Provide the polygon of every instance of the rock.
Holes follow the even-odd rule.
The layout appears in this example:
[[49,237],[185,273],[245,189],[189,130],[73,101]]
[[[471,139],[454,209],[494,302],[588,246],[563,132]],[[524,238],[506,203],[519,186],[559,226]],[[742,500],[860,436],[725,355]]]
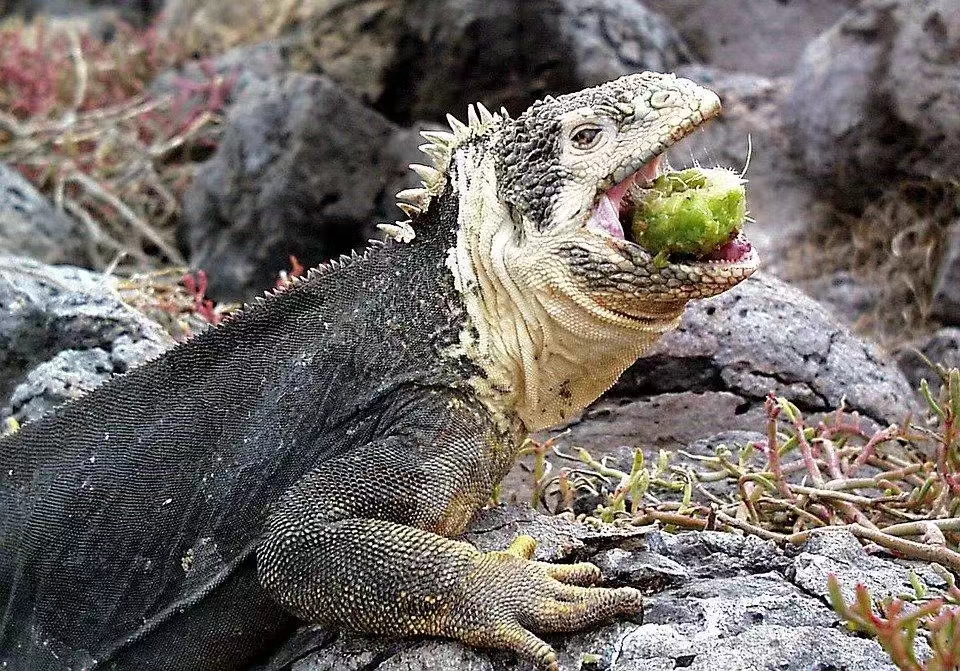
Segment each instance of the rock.
[[856,584],[864,584],[875,598],[897,597],[914,592],[910,577],[911,571],[930,588],[942,589],[947,585],[942,577],[925,564],[908,562],[899,563],[884,557],[869,555],[850,532],[842,530],[829,531],[814,531],[802,551],[795,559],[789,574],[790,580],[806,592],[827,600],[828,596],[828,576],[836,576],[846,601],[854,599]]
[[647,545],[650,551],[668,557],[682,565],[692,567],[691,572],[700,578],[734,577],[748,574],[765,573],[771,570],[786,572],[792,565],[791,560],[773,543],[754,536],[744,536],[713,531],[673,534],[661,532],[649,534]]
[[809,45],[797,67],[794,86],[784,107],[794,146],[808,174],[841,205],[856,208],[892,179],[907,175],[947,181],[960,178],[960,117],[955,113],[960,103],[960,19],[955,0],[870,0],[862,3]]
[[[363,92],[388,117],[400,120],[439,119],[448,111],[463,110],[467,104],[480,100],[493,109],[503,105],[516,114],[545,94],[572,91],[640,70],[669,70],[688,60],[687,49],[669,24],[635,0],[535,0],[518,3],[508,0],[438,0],[428,3],[407,0],[400,11],[406,24],[396,44],[397,50],[376,86]],[[363,52],[341,50],[341,63],[363,64]],[[340,79],[351,86],[349,76]],[[329,67],[321,55],[322,66]]]
[[20,422],[37,418],[65,402],[76,398],[97,387],[113,373],[109,353],[99,348],[95,348],[88,350],[65,350],[58,353],[50,360],[39,365],[28,373],[24,381],[16,387],[9,401],[10,414]]
[[[759,273],[731,290],[711,299],[691,302],[677,330],[667,334],[659,343],[622,376],[612,395],[634,397],[666,393],[721,392],[735,395],[747,405],[738,412],[742,413],[762,402],[770,391],[784,396],[807,412],[835,410],[845,398],[847,407],[882,424],[899,420],[916,406],[908,383],[892,362],[888,361],[876,346],[852,334],[816,302],[792,286],[764,273]],[[717,432],[704,430],[701,436]]]
[[0,254],[5,253],[33,257],[41,261],[52,263],[84,263],[86,259],[81,242],[82,237],[77,225],[71,218],[56,209],[15,169],[0,162]]
[[686,568],[672,559],[656,553],[643,550],[628,550],[618,547],[603,552],[591,559],[601,570],[609,585],[641,585],[646,590],[660,591],[668,586],[676,586],[686,582],[690,575]]
[[[505,104],[512,112],[518,112],[546,93],[563,93],[642,69],[667,70],[689,60],[687,49],[668,22],[645,8],[639,0],[529,0],[372,0],[348,3],[314,0],[298,5],[295,18],[296,30],[288,34],[299,69],[323,72],[394,121],[406,124],[423,119],[441,120],[446,112],[463,113],[467,104],[480,100],[493,109]],[[173,0],[167,13],[166,28],[174,35],[185,34],[188,42],[222,41],[223,27],[248,28],[250,17],[263,15],[262,3],[185,0]]]
[[960,326],[960,220],[956,220],[949,228],[947,232],[945,249],[940,264],[933,290],[933,298],[931,306],[931,314],[948,326]]
[[960,328],[948,327],[940,329],[930,336],[901,348],[897,355],[897,361],[913,388],[919,388],[921,379],[926,379],[935,393],[941,386],[939,378],[934,370],[924,361],[920,354],[927,358],[934,364],[940,364],[947,368],[960,368]]
[[[555,434],[566,432],[561,444],[587,447],[595,455],[616,454],[624,466],[630,463],[634,447],[642,445],[649,449],[648,458],[655,459],[657,450],[682,448],[720,432],[740,432],[742,436],[765,425],[761,407],[732,392],[701,389],[687,392],[640,393],[602,399],[589,408],[576,420],[550,433]],[[612,389],[611,394],[626,393],[626,386]],[[663,371],[663,375],[684,375],[671,369]],[[694,380],[697,373],[688,379]]]
[[134,365],[157,355],[172,344],[172,340],[158,326],[122,302],[102,275],[76,268],[47,266],[31,260],[10,256],[0,256],[0,419],[12,416],[21,422],[36,418],[61,403],[99,385],[113,374],[125,372]]
[[743,0],[733,7],[723,0],[644,0],[644,4],[650,9],[663,15],[672,23],[689,46],[696,60],[717,68],[735,70],[769,77],[789,74],[809,41],[836,22],[850,8],[857,3],[853,0],[806,0],[802,3],[774,2],[767,0]]
[[[726,671],[752,671],[760,669],[783,671],[842,668],[846,671],[894,671],[896,668],[875,642],[858,639],[832,628],[822,627],[804,627],[759,625],[735,636],[711,641],[705,644],[693,642],[683,655],[666,655],[663,663],[673,665],[660,667],[666,669],[685,667],[693,671],[713,671],[720,668]],[[615,667],[624,671],[640,671],[651,668],[646,658],[641,658],[640,663]],[[632,639],[646,646],[645,631],[641,627]],[[620,657],[630,659],[635,650],[625,644],[621,649]]]
[[678,65],[691,61],[691,54],[670,23],[661,16],[647,9],[647,4],[632,0],[565,0],[559,4],[561,10],[556,20],[561,30],[561,39],[569,45],[573,56],[572,66],[580,82],[576,88],[599,84],[626,74],[644,70],[673,71]]
[[[647,536],[647,548],[635,547],[637,538],[590,540],[586,526],[569,523],[584,544],[568,560],[578,560],[599,547],[605,548],[592,558],[603,568],[605,577],[653,591],[647,598],[642,623],[623,620],[582,633],[545,636],[558,652],[560,670],[648,671],[687,668],[703,671],[770,669],[781,671],[839,668],[855,671],[892,671],[896,668],[876,642],[847,632],[822,597],[820,578],[809,570],[810,565],[844,567],[835,557],[854,558],[859,547],[846,547],[848,540],[839,539],[844,548],[838,556],[837,546],[814,537],[795,558],[763,540],[715,532],[669,534],[657,531]],[[281,668],[281,660],[297,671],[424,670],[471,669],[475,671],[532,670],[532,666],[503,651],[476,650],[452,641],[407,639],[396,641],[345,634],[337,637],[307,626],[265,668]],[[857,555],[864,567],[861,575],[843,574],[846,581],[866,580],[870,585],[891,584],[888,576],[904,577],[907,569],[891,559]],[[944,588],[931,570],[920,571],[934,593]],[[529,517],[529,511],[513,511],[508,507],[491,511],[508,518]],[[534,516],[525,532],[537,536],[536,528],[550,528],[551,522],[540,523]],[[651,567],[665,579],[651,584],[649,569],[631,570],[642,566]],[[511,538],[501,538],[499,547],[505,547]],[[491,519],[478,522],[487,529]],[[800,575],[802,584],[792,578]]]
[[361,246],[376,234],[376,223],[396,220],[401,214],[394,204],[395,191],[413,185],[415,177],[407,172],[407,164],[417,156],[415,132],[401,130],[345,93],[327,77],[294,73],[250,82],[238,96],[229,113],[221,142],[214,156],[201,167],[185,198],[182,234],[190,250],[191,263],[209,273],[209,294],[218,300],[248,298],[273,286],[279,271],[289,269],[291,254],[308,267]]
[[835,317],[844,324],[852,326],[864,315],[870,312],[882,298],[881,287],[875,284],[867,284],[848,271],[837,271],[802,281],[802,289],[831,310]]
[[226,88],[224,105],[231,105],[248,86],[275,77],[295,68],[291,55],[290,40],[277,39],[257,44],[238,47],[202,60],[189,60],[178,67],[164,72],[154,78],[149,87],[151,95],[158,97],[172,95],[187,99],[179,101],[178,113],[186,118],[192,109],[204,103],[203,91],[196,91],[191,95],[183,95],[191,88],[202,88],[210,83],[213,78],[218,77],[229,84]]

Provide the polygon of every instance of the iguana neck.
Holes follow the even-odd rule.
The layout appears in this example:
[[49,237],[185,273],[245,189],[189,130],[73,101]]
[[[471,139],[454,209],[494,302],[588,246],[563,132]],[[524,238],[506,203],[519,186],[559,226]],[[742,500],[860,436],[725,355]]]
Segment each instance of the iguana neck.
[[486,379],[472,381],[482,397],[500,412],[519,417],[531,432],[569,420],[610,387],[620,374],[666,331],[675,326],[680,313],[666,315],[654,324],[628,319],[601,306],[567,280],[562,264],[562,238],[545,236],[542,251],[534,256],[522,253],[510,209],[498,199],[493,158],[469,147],[458,152],[451,173],[452,193],[459,201],[456,245],[449,250],[447,262],[465,302],[470,322],[460,338],[465,352],[486,372]]

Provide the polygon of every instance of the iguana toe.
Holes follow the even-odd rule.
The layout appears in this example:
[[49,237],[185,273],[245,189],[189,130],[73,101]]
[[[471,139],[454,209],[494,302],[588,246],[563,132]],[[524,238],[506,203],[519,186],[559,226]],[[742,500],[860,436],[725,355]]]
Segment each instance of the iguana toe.
[[590,563],[584,562],[572,564],[554,564],[544,563],[543,565],[548,575],[560,582],[579,586],[593,585],[599,582],[601,578],[600,568]]
[[505,551],[483,553],[478,559],[476,566],[456,603],[450,621],[459,623],[458,631],[449,633],[473,645],[510,649],[545,669],[557,669],[556,655],[550,646],[532,632],[575,631],[591,627],[619,616],[635,614],[642,609],[641,592],[631,588],[610,588],[584,587],[599,581],[600,569],[589,563],[561,565],[529,560],[536,543],[528,537],[520,537]]

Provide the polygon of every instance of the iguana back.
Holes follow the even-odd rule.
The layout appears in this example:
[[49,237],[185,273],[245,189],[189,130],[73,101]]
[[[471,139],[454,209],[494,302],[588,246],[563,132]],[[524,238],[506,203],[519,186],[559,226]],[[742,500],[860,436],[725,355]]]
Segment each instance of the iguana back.
[[[226,660],[225,668],[238,668],[291,626],[292,619],[268,598],[259,599],[251,550],[262,531],[269,505],[304,474],[332,455],[371,440],[400,404],[397,397],[417,394],[420,387],[447,385],[452,376],[448,368],[430,364],[456,338],[460,318],[449,273],[429,269],[442,238],[425,235],[420,245],[375,246],[361,257],[339,263],[245,309],[241,316],[205,333],[0,441],[0,659],[17,669],[80,668],[124,651],[131,637],[144,639],[132,647],[149,647],[153,628],[184,627],[192,635],[164,637],[177,650],[167,650],[161,668],[176,668],[170,661],[195,639],[198,643],[195,659]],[[209,616],[199,615],[200,600],[216,601]],[[140,669],[153,656],[138,656]],[[221,594],[236,591],[232,602]],[[182,606],[189,615],[173,615]]]

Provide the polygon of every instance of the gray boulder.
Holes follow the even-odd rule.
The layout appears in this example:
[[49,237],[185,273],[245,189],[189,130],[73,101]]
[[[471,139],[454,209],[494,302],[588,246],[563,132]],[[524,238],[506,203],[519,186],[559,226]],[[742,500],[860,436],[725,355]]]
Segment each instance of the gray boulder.
[[185,118],[202,106],[208,104],[211,85],[219,78],[224,106],[230,106],[249,84],[261,82],[296,69],[292,61],[291,40],[276,39],[256,44],[237,47],[201,60],[189,60],[156,76],[149,86],[150,94],[157,97],[171,95],[177,99],[177,113]]
[[480,100],[492,108],[505,105],[515,113],[546,93],[566,92],[643,69],[668,70],[689,59],[687,49],[668,22],[646,9],[639,0],[445,0],[376,1],[360,3],[318,2],[300,36],[318,67],[393,120],[441,119],[446,112],[464,110],[467,104]]
[[[690,59],[686,47],[670,24],[635,0],[536,0],[519,4],[508,0],[446,0],[436,3],[433,12],[408,11],[411,35],[421,50],[396,70],[403,75],[392,81],[377,106],[401,118],[438,118],[446,111],[479,100],[494,108],[504,104],[515,113],[547,93],[565,92],[600,83],[637,70],[669,70]],[[409,103],[405,92],[411,85],[417,93]],[[407,0],[411,8],[418,2]]]
[[849,271],[842,270],[837,272],[824,273],[796,282],[797,285],[831,310],[842,323],[856,327],[858,320],[867,315],[883,300],[883,285],[868,281]]
[[0,256],[0,419],[12,417],[21,422],[37,418],[54,407],[99,385],[113,374],[126,372],[130,367],[155,356],[171,345],[172,341],[159,326],[123,303],[113,289],[109,278],[77,268],[48,266],[20,257]]
[[76,223],[69,217],[56,209],[15,169],[0,162],[0,254],[4,253],[28,256],[50,263],[82,263],[87,260],[81,243],[82,237]]
[[[567,538],[565,561],[589,559],[601,567],[608,585],[632,585],[648,594],[641,622],[620,621],[584,633],[546,636],[558,652],[561,670],[647,671],[686,668],[709,671],[716,669],[798,671],[819,668],[842,668],[851,671],[894,671],[895,667],[876,642],[847,633],[825,601],[827,571],[839,572],[845,584],[858,581],[870,585],[876,595],[898,594],[910,589],[909,567],[887,558],[868,557],[847,532],[835,532],[826,539],[815,536],[795,557],[758,538],[713,532],[670,534],[649,530],[644,539],[607,527],[599,529],[539,515],[521,507],[502,507],[480,513],[468,538],[487,549],[504,548],[517,532],[545,537],[548,545],[557,547],[557,537]],[[476,671],[531,670],[532,666],[505,652],[470,649],[458,643],[439,640],[389,640],[344,634],[338,637],[307,626],[273,660],[287,662],[294,671],[401,670],[472,669]],[[914,567],[933,592],[943,588],[943,580],[927,568]]]
[[720,296],[690,304],[677,330],[667,334],[649,353],[624,374],[613,392],[614,396],[693,392],[716,392],[732,394],[749,407],[759,405],[770,391],[786,397],[803,410],[816,413],[836,409],[845,398],[847,408],[881,423],[898,421],[916,406],[908,381],[876,346],[851,333],[818,303],[787,283],[764,273],[760,273]]
[[728,0],[643,0],[646,6],[669,19],[690,47],[697,61],[717,68],[735,70],[769,77],[789,74],[809,41],[836,22],[847,10],[856,4],[855,0],[806,0],[802,2],[772,2],[768,0],[740,0],[732,6]]
[[217,300],[247,298],[272,287],[279,271],[289,269],[291,254],[308,267],[360,246],[376,234],[376,223],[395,220],[402,214],[394,205],[394,192],[413,184],[414,180],[406,165],[418,155],[416,133],[400,129],[352,97],[326,77],[293,73],[251,80],[238,95],[228,115],[223,137],[215,154],[199,170],[185,198],[181,232],[189,248],[192,265],[206,270],[210,279],[209,294]]
[[920,176],[948,181],[960,178],[960,116],[955,112],[960,104],[960,24],[955,0],[869,0],[862,3],[809,45],[797,67],[794,84],[785,109],[795,148],[809,174],[842,205],[855,206],[875,194],[884,181],[904,175]]

